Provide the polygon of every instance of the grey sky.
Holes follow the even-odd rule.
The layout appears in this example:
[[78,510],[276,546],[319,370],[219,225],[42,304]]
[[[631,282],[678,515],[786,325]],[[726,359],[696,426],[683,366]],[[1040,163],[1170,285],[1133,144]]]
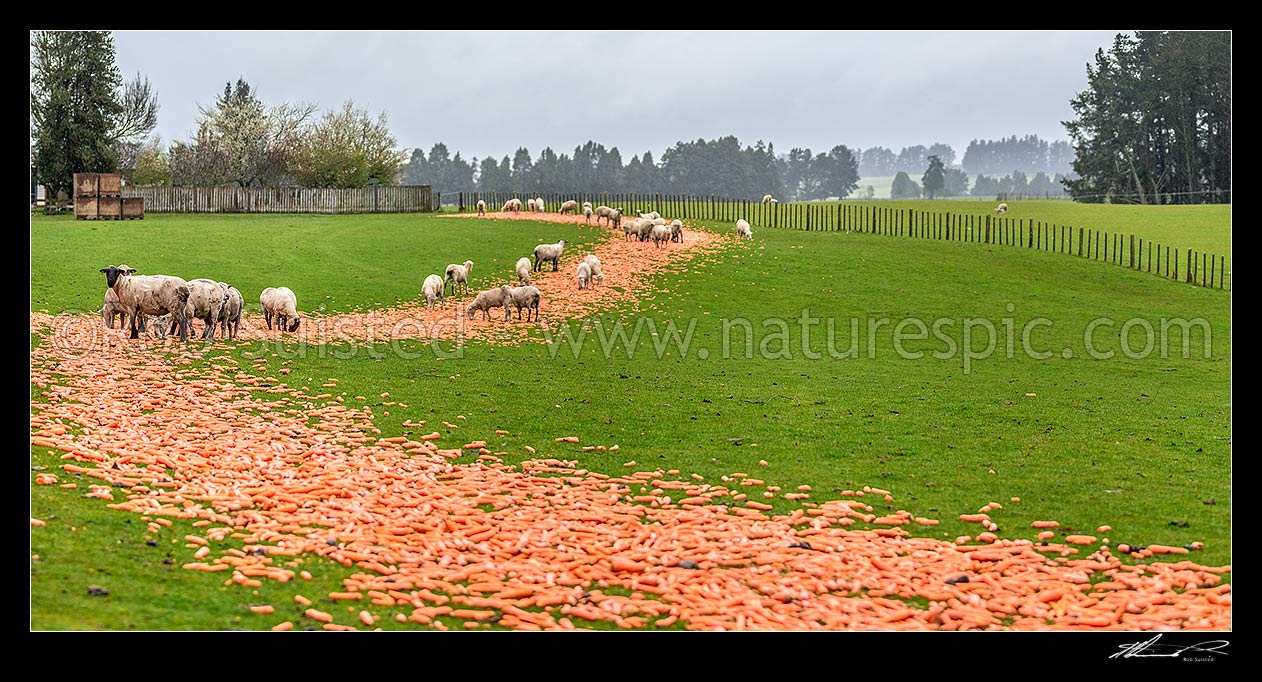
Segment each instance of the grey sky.
[[588,139],[619,148],[625,160],[648,149],[657,157],[676,141],[735,134],[745,145],[761,139],[775,143],[778,154],[800,145],[821,152],[839,143],[862,148],[947,142],[962,156],[968,140],[1034,133],[1047,140],[1066,138],[1060,122],[1073,116],[1068,100],[1086,86],[1085,63],[1119,31],[943,32],[426,32],[118,31],[115,36],[119,65],[127,79],[139,71],[153,82],[161,107],[158,130],[165,141],[186,139],[195,127],[198,104],[209,105],[227,81],[245,76],[266,103],[308,101],[330,110],[349,98],[375,114],[385,109],[399,146],[428,148],[439,140],[468,157],[505,156],[524,144],[535,158],[546,145],[563,154]]

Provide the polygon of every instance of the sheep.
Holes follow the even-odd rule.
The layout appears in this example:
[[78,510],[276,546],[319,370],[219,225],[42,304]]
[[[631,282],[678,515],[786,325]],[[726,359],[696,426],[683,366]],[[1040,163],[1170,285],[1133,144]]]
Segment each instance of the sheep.
[[162,339],[166,337],[168,333],[168,326],[170,326],[170,314],[153,318],[150,322],[150,332],[154,338]]
[[445,274],[445,282],[451,285],[452,294],[455,295],[457,290],[457,286],[460,286],[464,293],[468,293],[468,277],[474,262],[468,259],[463,265],[457,264],[450,264],[446,267]]
[[512,211],[519,213],[523,210],[523,202],[517,198],[512,199]]
[[535,200],[536,212],[545,212],[545,203],[543,199],[537,197]]
[[509,319],[511,315],[509,308],[510,301],[509,288],[506,284],[499,287],[480,292],[468,306],[467,311],[468,318],[472,320],[477,311],[482,311],[486,321],[490,319],[489,309],[496,307],[503,307],[505,312],[505,320]]
[[752,232],[749,223],[743,219],[739,219],[736,223],[736,231],[739,238],[752,239]]
[[655,226],[652,220],[644,219],[639,221],[637,237],[639,242],[645,242],[650,238],[652,230]]
[[1006,203],[1000,203],[995,207],[994,212],[997,214],[1002,214],[1007,212],[1008,206]]
[[515,268],[515,272],[518,277],[520,285],[530,285],[530,275],[532,268],[530,259],[526,257],[521,257],[516,263]]
[[768,204],[772,203],[776,201],[770,194],[767,194],[762,197],[761,202],[764,204]]
[[630,241],[634,237],[638,237],[640,225],[645,221],[637,218],[628,220],[622,227],[626,241]]
[[531,317],[531,312],[533,309],[535,321],[538,321],[539,302],[541,297],[540,292],[536,287],[530,286],[522,286],[509,289],[509,295],[512,303],[516,306],[517,312],[517,319],[521,320],[521,311],[523,307],[527,309],[526,321],[530,321]]
[[536,246],[534,250],[534,271],[541,271],[543,262],[550,260],[553,264],[555,273],[559,268],[558,261],[563,251],[566,241],[563,239],[554,244],[541,244]]
[[516,202],[519,200],[513,199],[508,199],[503,205],[500,212],[514,212],[521,209],[516,207]]
[[601,266],[601,262],[599,258],[593,254],[588,254],[583,260],[589,265],[593,277],[598,285],[604,285],[604,278]]
[[591,208],[593,204],[589,201],[585,201],[582,203],[582,207],[587,208]]
[[607,206],[601,205],[594,210],[594,213],[597,217],[597,223],[599,224],[601,218],[606,218],[607,221],[611,213],[612,213],[613,209]]
[[668,223],[664,218],[658,217],[653,219],[652,218],[652,223],[656,226],[665,225]]
[[201,335],[203,339],[214,339],[215,328],[218,324],[223,306],[228,297],[227,284],[221,287],[219,282],[203,278],[188,281],[190,295],[185,305],[186,317],[203,321],[205,326]]
[[479,216],[484,216],[487,212],[487,203],[483,200],[477,200],[477,211]]
[[647,213],[640,213],[639,216],[640,218],[649,220],[653,220],[661,217],[659,212],[654,211]]
[[[286,287],[274,288],[270,287],[263,290],[260,296],[260,303],[263,309],[265,320],[269,330],[273,328],[271,323],[275,320],[277,330],[295,332],[299,328],[300,320],[296,308],[296,297],[293,291]],[[292,325],[286,329],[286,323],[292,318]]]
[[671,222],[670,226],[672,233],[671,240],[672,242],[677,241],[682,244],[684,240],[683,237],[683,222],[677,219]]
[[622,208],[618,208],[613,210],[609,217],[611,221],[613,229],[617,230],[620,228],[622,215]]
[[139,339],[139,321],[141,316],[174,315],[174,321],[179,330],[181,341],[187,341],[188,325],[185,309],[190,293],[188,283],[178,277],[162,275],[135,276],[136,269],[123,265],[104,268],[99,271],[106,275],[107,286],[115,292],[121,305],[130,313],[130,339]]
[[531,212],[535,212],[536,208],[534,199],[527,199],[526,203],[526,207],[527,211]]
[[127,324],[127,310],[121,303],[117,295],[113,289],[107,289],[104,295],[104,304],[100,311],[104,321],[108,328],[114,329],[115,316],[119,318],[120,326]]
[[576,269],[576,277],[579,290],[587,289],[590,285],[592,274],[591,268],[589,264],[585,262],[580,262]]
[[[672,231],[670,227],[666,225],[657,225],[652,228],[651,235],[655,247],[668,248],[668,244],[672,235]],[[664,242],[667,246],[661,246]]]
[[593,208],[589,205],[585,205],[582,210],[585,220],[585,224],[590,225],[590,222],[593,215]]
[[234,287],[221,282],[219,283],[228,289],[228,296],[222,308],[220,316],[221,334],[230,338],[236,338],[239,329],[240,319],[244,303],[242,293]]
[[568,200],[561,204],[559,211],[560,214],[573,213],[577,213],[578,205],[576,201],[572,200]]
[[444,279],[435,274],[430,274],[425,279],[422,286],[422,292],[426,300],[426,305],[427,309],[433,309],[436,300],[445,305],[445,290]]

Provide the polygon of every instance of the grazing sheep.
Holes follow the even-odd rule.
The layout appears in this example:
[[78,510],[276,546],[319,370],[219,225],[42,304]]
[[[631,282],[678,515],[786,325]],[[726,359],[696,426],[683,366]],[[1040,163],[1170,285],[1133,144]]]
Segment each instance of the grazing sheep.
[[527,310],[526,321],[530,321],[532,309],[534,313],[534,320],[538,322],[538,317],[539,305],[541,297],[540,292],[536,287],[530,286],[522,286],[509,289],[509,295],[512,303],[516,306],[517,312],[517,319],[521,320],[521,311],[524,307]]
[[592,272],[588,263],[584,262],[580,262],[576,269],[576,277],[578,284],[578,288],[581,290],[586,289],[590,286],[590,282],[592,277]]
[[578,207],[578,203],[573,200],[568,200],[561,204],[559,211],[560,214],[577,213]]
[[543,199],[537,197],[535,200],[536,212],[545,212],[545,203]]
[[500,212],[514,212],[516,199],[508,199],[503,205]]
[[588,254],[583,260],[589,265],[593,277],[596,283],[600,285],[604,285],[604,278],[601,266],[601,262],[599,258],[593,254]]
[[634,237],[638,237],[640,226],[644,221],[641,219],[633,218],[624,223],[622,227],[626,241],[630,241]]
[[234,339],[237,335],[244,303],[243,296],[239,290],[225,283],[219,282],[222,286],[227,287],[228,295],[220,314],[221,335]]
[[593,208],[589,205],[585,205],[582,210],[585,220],[585,224],[590,225],[590,222],[593,215]]
[[671,222],[669,226],[672,232],[671,240],[672,242],[676,241],[682,244],[684,240],[683,237],[683,222],[677,219]]
[[523,257],[516,262],[515,268],[515,272],[519,279],[519,283],[523,285],[530,285],[530,274],[532,270],[531,262],[529,258]]
[[535,199],[527,199],[526,204],[526,210],[529,212],[536,212]]
[[139,321],[144,316],[174,315],[174,324],[179,328],[181,342],[187,340],[188,324],[184,309],[190,294],[188,283],[179,277],[159,275],[135,276],[136,269],[123,265],[104,268],[99,271],[106,275],[107,285],[117,296],[120,304],[130,315],[130,338],[139,339]]
[[543,262],[550,260],[554,267],[554,273],[559,269],[558,261],[563,251],[566,241],[563,239],[554,244],[541,244],[536,246],[534,250],[534,271],[541,271]]
[[[263,309],[265,320],[269,330],[273,328],[273,319],[277,330],[294,332],[299,328],[300,320],[296,308],[296,297],[293,291],[286,287],[274,288],[270,287],[263,290],[260,296],[260,303]],[[286,323],[292,319],[292,325],[286,328]]]
[[672,235],[672,231],[670,227],[666,225],[655,225],[651,231],[651,236],[655,247],[667,248]]
[[505,312],[505,320],[509,319],[511,315],[509,308],[510,301],[509,288],[506,284],[499,287],[480,292],[470,304],[467,309],[468,318],[473,319],[477,311],[482,311],[485,319],[490,320],[489,309],[497,307],[503,307]]
[[450,264],[446,267],[445,274],[445,282],[450,283],[453,296],[457,292],[457,285],[462,289],[464,293],[468,293],[468,277],[473,265],[473,261],[469,260],[462,265],[458,264]]
[[223,306],[228,296],[227,285],[221,287],[219,282],[203,278],[188,281],[190,295],[185,307],[187,319],[200,319],[205,325],[202,334],[202,339],[213,339]]
[[477,205],[477,211],[479,216],[484,216],[487,212],[487,203],[483,200],[478,200]]
[[113,289],[107,289],[104,296],[104,304],[100,311],[104,321],[108,328],[113,329],[114,325],[115,317],[119,318],[120,326],[125,325],[127,321],[128,310],[121,304],[117,295]]
[[594,210],[595,216],[596,214],[598,226],[600,223],[600,219],[604,218],[608,221],[609,218],[613,211],[613,209],[607,206],[601,205]]
[[637,237],[639,242],[645,242],[650,238],[651,233],[655,226],[651,219],[643,219],[639,221]]
[[770,194],[765,194],[762,198],[761,202],[764,204],[768,204],[772,203],[776,201]]
[[994,210],[995,213],[1000,214],[1006,213],[1008,206],[1006,203],[999,203]]
[[752,239],[752,232],[749,223],[743,219],[741,219],[736,222],[736,231],[739,238]]
[[516,198],[512,200],[512,211],[519,213],[523,210],[523,202],[519,199]]
[[444,279],[435,274],[429,274],[423,282],[422,292],[426,300],[426,305],[427,309],[433,309],[436,300],[445,305],[445,290]]

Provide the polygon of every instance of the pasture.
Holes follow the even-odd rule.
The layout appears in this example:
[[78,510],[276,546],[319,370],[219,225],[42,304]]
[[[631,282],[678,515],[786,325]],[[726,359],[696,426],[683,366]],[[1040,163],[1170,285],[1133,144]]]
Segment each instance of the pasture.
[[[1182,558],[1210,567],[1231,564],[1231,295],[1073,257],[1004,246],[754,227],[754,241],[716,240],[716,248],[687,252],[647,277],[651,287],[631,300],[572,320],[550,316],[546,289],[542,324],[525,332],[531,342],[507,345],[474,338],[439,361],[420,339],[349,346],[336,356],[323,346],[253,338],[212,344],[186,368],[201,372],[223,357],[314,395],[336,377],[336,395],[365,396],[382,439],[436,431],[458,443],[479,437],[509,465],[551,456],[606,476],[625,476],[631,460],[642,470],[675,470],[713,482],[742,471],[789,492],[808,485],[813,505],[866,486],[890,490],[893,502],[868,502],[880,514],[903,509],[942,524],[907,528],[912,535],[947,540],[982,530],[958,518],[994,501],[1000,538],[1035,540],[1034,520],[1056,519],[1060,536],[1109,525],[1111,543],[1181,546],[1203,541],[1205,548]],[[424,275],[472,258],[472,293],[509,280],[513,263],[539,243],[565,238],[569,258],[622,236],[584,225],[413,215],[321,216],[153,215],[138,223],[89,223],[43,216],[32,218],[32,312],[96,311],[105,287],[98,268],[124,261],[142,272],[227,280],[244,293],[247,317],[259,318],[258,291],[281,283],[297,292],[300,312],[331,315],[416,301]],[[266,629],[285,619],[303,624],[294,593],[316,599],[359,569],[309,554],[294,558],[314,579],[243,587],[218,574],[181,569],[195,551],[178,538],[201,532],[185,518],[155,537],[134,515],[81,496],[86,482],[61,472],[62,451],[34,446],[31,463],[81,487],[31,486],[31,515],[48,525],[31,529],[33,629]],[[1230,207],[1096,206],[1051,201],[1010,203],[1009,216],[1119,230],[1230,256]],[[1145,331],[1171,318],[1205,320],[1186,339],[1171,331],[1168,352],[1143,352]],[[994,202],[899,202],[902,208],[989,212]],[[909,339],[897,325],[941,321],[941,334]],[[366,607],[384,628],[428,626],[393,620],[394,607]],[[778,493],[765,498],[773,514],[789,514],[803,505]],[[730,234],[730,224],[694,219],[688,227]],[[557,287],[573,288],[573,260],[563,263]],[[353,621],[341,604],[324,602],[340,623]],[[276,615],[253,614],[247,604],[276,604]],[[1032,353],[1021,347],[1023,331],[1032,320],[1046,320],[1029,328]],[[49,400],[32,384],[32,411]],[[106,586],[109,596],[88,596],[88,584]],[[229,538],[220,546],[240,550],[248,543]],[[462,627],[461,618],[441,616],[446,627]],[[32,344],[50,343],[33,325]],[[596,443],[619,451],[582,449]]]

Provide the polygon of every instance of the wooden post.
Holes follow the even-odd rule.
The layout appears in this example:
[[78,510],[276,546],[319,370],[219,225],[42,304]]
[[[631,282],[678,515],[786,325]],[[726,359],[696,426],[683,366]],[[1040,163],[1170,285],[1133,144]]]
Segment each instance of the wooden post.
[[1219,289],[1225,289],[1225,255],[1220,256],[1219,279]]
[[1209,259],[1209,286],[1212,288],[1214,284],[1215,266],[1216,264],[1214,259],[1211,256]]
[[1206,286],[1205,274],[1206,272],[1206,256],[1208,255],[1203,252],[1202,255],[1202,259],[1200,271],[1201,271],[1201,282],[1202,286]]
[[1129,267],[1134,270],[1135,264],[1135,259],[1136,255],[1135,248],[1135,239],[1132,233],[1129,240]]

